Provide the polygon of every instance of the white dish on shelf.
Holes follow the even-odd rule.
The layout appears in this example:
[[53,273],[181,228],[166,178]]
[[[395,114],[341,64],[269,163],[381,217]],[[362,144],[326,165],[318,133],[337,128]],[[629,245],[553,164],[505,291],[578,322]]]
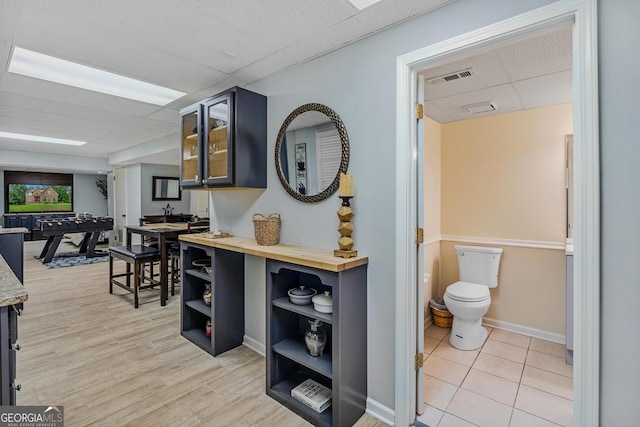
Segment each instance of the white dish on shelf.
[[293,288],[288,291],[288,295],[291,303],[298,305],[309,305],[312,301],[312,297],[317,294],[316,290],[312,288],[307,288],[301,285],[297,288]]
[[314,305],[314,309],[319,312],[324,313],[332,313],[332,308],[333,304],[332,297],[329,291],[325,291],[323,294],[319,294],[312,297],[312,301]]

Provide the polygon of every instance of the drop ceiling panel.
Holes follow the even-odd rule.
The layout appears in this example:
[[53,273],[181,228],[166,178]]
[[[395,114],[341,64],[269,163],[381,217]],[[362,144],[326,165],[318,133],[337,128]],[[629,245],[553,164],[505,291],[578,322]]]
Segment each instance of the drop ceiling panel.
[[[13,114],[21,117],[26,114],[31,114],[31,117],[38,117],[42,114],[54,114],[60,117],[60,121],[65,122],[71,120],[76,120],[83,121],[87,123],[96,122],[111,124],[125,124],[135,122],[139,117],[116,112],[112,112],[84,106],[78,106],[62,102],[33,97],[12,93],[0,92],[0,104],[4,107],[3,114],[10,116]],[[14,110],[14,113],[10,113],[9,110]]]
[[298,0],[276,0],[253,2],[230,0],[221,0],[216,2],[206,1],[199,1],[199,7],[209,16],[220,16],[219,10],[224,10],[225,21],[237,29],[272,46],[287,46],[302,39],[345,20],[355,15],[355,9],[344,0],[329,0],[306,2]]
[[147,116],[147,118],[159,121],[170,123],[174,126],[174,130],[177,129],[180,123],[180,117],[179,112],[173,109],[163,108],[158,111]]
[[[483,88],[500,85],[509,82],[509,77],[501,65],[496,51],[488,52],[454,61],[443,65],[430,68],[423,73],[425,80],[425,95],[427,100],[438,99],[443,97],[450,96],[473,91]],[[467,69],[472,69],[472,76],[442,83],[432,83],[428,80]]]
[[22,8],[25,2],[22,0],[2,0],[0,3],[0,39],[11,40],[12,37],[19,22],[15,17],[19,16]]
[[461,94],[426,102],[425,109],[428,113],[431,105],[447,112],[453,119],[452,121],[463,120],[476,117],[480,117],[493,114],[489,113],[469,114],[462,106],[479,103],[487,101],[497,100],[497,110],[495,113],[499,114],[519,110],[524,108],[511,84],[505,84],[468,93]]
[[96,92],[81,89],[37,79],[16,75],[12,73],[6,73],[0,86],[0,91],[2,91],[24,96],[30,97],[35,99],[39,98],[54,101],[64,100],[65,102],[75,106],[92,107],[102,110],[143,117],[158,111],[161,107],[154,105],[126,99]]
[[126,126],[122,126],[119,128],[124,129],[130,128],[137,129],[141,129],[147,131],[153,131],[158,132],[161,134],[176,132],[179,130],[179,126],[175,123],[164,121],[155,120],[150,118],[143,118],[130,125]]
[[522,40],[499,49],[498,54],[501,62],[512,81],[518,81],[542,75],[550,74],[572,69],[572,27],[568,26],[563,28]]
[[[59,14],[52,16],[53,12],[30,6],[32,10],[26,15],[14,38],[14,44],[25,48],[110,71],[156,84],[187,92],[195,91],[217,80],[224,78],[226,74],[204,65],[199,60],[191,61],[159,49],[155,49],[146,44],[126,38],[124,34],[101,30],[101,26],[96,26],[75,20]],[[28,30],[36,25],[45,33],[56,34],[56,37],[41,37],[41,33]],[[160,41],[155,42],[162,46]]]
[[[118,37],[135,42],[185,60],[207,66],[225,73],[230,73],[274,51],[274,47],[248,35],[214,16],[210,16],[195,8],[193,4],[166,1],[159,5],[157,1],[145,0],[134,2],[112,1],[105,2],[92,0],[80,2],[65,0],[59,0],[47,4],[48,12],[58,12],[73,19],[81,15],[83,22],[79,24],[101,29],[109,35],[108,40]],[[238,55],[234,58],[229,58],[219,53],[224,48]],[[76,36],[81,33],[76,31]]]
[[572,102],[573,98],[572,83],[572,71],[562,72],[521,81],[513,83],[514,87],[525,108],[535,108],[545,106]]
[[33,116],[20,118],[16,117],[9,117],[4,115],[0,115],[0,130],[9,132],[29,134],[40,136],[45,136],[57,138],[81,140],[82,141],[89,141],[114,130],[115,125],[100,124],[90,127],[90,124],[85,124],[76,122],[72,124],[65,121],[45,119],[33,121]]
[[[11,150],[32,152],[36,153],[59,154],[71,154],[78,155],[77,153],[82,152],[82,147],[75,147],[67,145],[44,143],[28,141],[12,140],[10,139],[0,138],[0,150]],[[87,152],[86,156],[95,157],[100,157],[104,154],[95,153],[92,149],[90,152]],[[54,166],[60,167],[65,165],[51,165]]]

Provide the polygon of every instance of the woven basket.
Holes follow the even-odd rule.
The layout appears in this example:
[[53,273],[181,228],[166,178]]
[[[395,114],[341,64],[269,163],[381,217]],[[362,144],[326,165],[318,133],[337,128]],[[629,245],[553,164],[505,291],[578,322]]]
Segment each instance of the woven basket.
[[433,322],[436,326],[444,328],[449,328],[452,326],[453,316],[449,311],[442,311],[435,308],[431,307],[433,318]]
[[255,213],[253,216],[255,234],[255,238],[258,245],[270,246],[278,244],[279,240],[279,234],[281,221],[279,213],[273,213],[266,217],[259,213]]

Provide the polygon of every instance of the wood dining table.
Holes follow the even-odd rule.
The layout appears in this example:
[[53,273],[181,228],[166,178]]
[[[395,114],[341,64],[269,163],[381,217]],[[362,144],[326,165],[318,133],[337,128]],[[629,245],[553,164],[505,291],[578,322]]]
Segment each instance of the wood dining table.
[[177,241],[179,235],[188,232],[188,228],[187,223],[155,223],[143,225],[126,227],[126,245],[132,245],[132,234],[142,235],[141,239],[148,237],[157,239],[158,243],[158,247],[161,255],[160,270],[161,296],[161,306],[165,306],[168,299],[168,281],[169,260],[167,243],[171,241]]

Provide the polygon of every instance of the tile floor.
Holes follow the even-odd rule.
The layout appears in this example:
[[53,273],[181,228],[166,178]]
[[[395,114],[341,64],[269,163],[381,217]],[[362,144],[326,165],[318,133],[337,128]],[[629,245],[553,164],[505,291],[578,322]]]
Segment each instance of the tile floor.
[[456,427],[473,426],[506,427],[571,426],[573,406],[573,375],[572,366],[565,363],[565,350],[563,345],[500,330],[488,328],[489,336],[482,348],[472,351],[462,351],[450,346],[448,339],[450,329],[431,325],[425,331],[424,395],[425,413],[418,419],[430,427]]

